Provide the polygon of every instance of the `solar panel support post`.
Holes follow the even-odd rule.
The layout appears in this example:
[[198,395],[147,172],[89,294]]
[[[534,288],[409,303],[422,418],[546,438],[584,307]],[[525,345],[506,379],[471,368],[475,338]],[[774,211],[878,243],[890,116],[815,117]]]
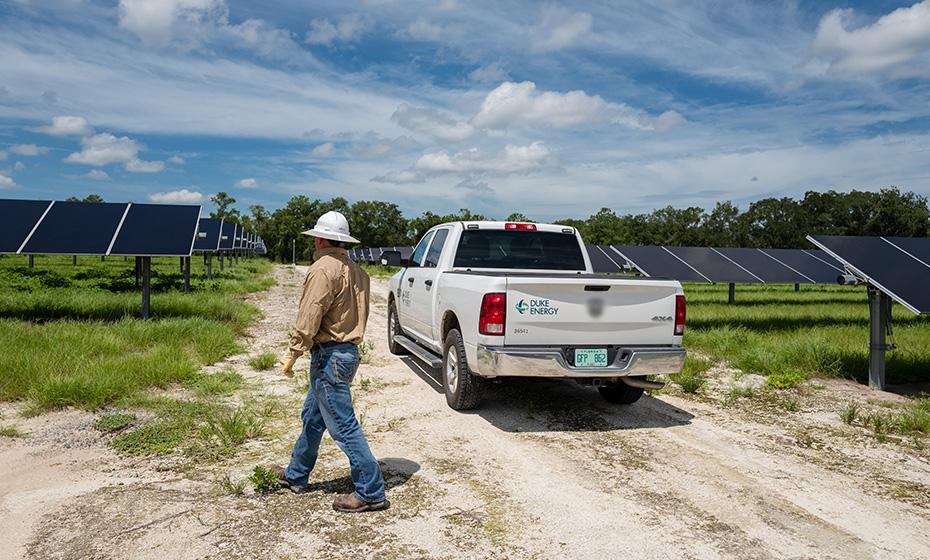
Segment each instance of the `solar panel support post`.
[[180,263],[180,272],[183,274],[185,271],[185,257],[180,257],[179,260],[180,260],[179,265]]
[[76,266],[77,264],[77,255],[72,255],[72,266]]
[[729,283],[728,286],[728,304],[732,305],[733,304],[735,303],[735,283]]
[[138,288],[140,285],[141,261],[141,257],[136,256],[135,259],[135,286]]
[[869,387],[879,390],[885,390],[885,355],[889,347],[886,340],[886,326],[891,320],[891,309],[889,297],[876,287],[868,285],[868,293],[870,316],[870,342],[869,365]]
[[184,265],[184,275],[185,279],[184,288],[184,292],[190,292],[190,281],[191,261],[191,257],[183,257]]
[[795,292],[799,292],[800,290],[800,285],[799,283],[795,283],[794,286],[794,290]]
[[34,267],[34,255],[30,254],[27,258],[28,264],[28,268],[30,268],[30,269]]
[[143,319],[148,319],[150,315],[151,285],[151,257],[141,257],[142,279],[142,308],[141,315]]
[[106,256],[105,255],[101,255],[101,262],[105,262],[105,260]]
[[207,276],[208,280],[212,280],[212,261],[213,257],[212,253],[205,255],[206,264],[207,272]]
[[220,272],[223,272],[224,268],[224,257],[223,253],[219,253],[219,258]]

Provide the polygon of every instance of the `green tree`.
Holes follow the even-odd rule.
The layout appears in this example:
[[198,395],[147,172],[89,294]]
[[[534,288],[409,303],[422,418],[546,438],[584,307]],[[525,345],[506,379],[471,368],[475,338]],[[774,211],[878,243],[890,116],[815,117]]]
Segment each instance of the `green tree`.
[[353,236],[360,240],[362,247],[378,247],[404,245],[407,240],[408,223],[396,204],[377,201],[358,201],[350,206],[346,215]]
[[741,235],[739,220],[740,210],[730,201],[716,203],[714,208],[706,217],[703,223],[703,238],[699,244],[714,247],[731,247],[738,246]]
[[235,223],[239,223],[240,219],[240,214],[239,210],[232,207],[237,200],[224,191],[221,191],[210,197],[211,202],[216,206],[216,210],[210,213],[210,217],[216,219],[222,219],[227,222]]
[[65,201],[70,202],[100,203],[104,203],[104,199],[100,195],[96,194],[91,194],[81,199],[73,196],[66,199]]

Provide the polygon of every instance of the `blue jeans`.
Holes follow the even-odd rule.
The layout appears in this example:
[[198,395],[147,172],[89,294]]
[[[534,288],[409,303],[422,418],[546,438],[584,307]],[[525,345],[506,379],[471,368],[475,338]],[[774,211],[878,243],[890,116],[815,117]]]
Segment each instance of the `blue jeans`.
[[284,474],[293,485],[307,486],[310,473],[314,468],[324,430],[328,430],[332,438],[349,459],[351,477],[355,485],[357,497],[367,502],[379,502],[385,499],[385,486],[380,468],[370,449],[355,415],[349,386],[359,367],[358,349],[354,344],[345,343],[324,347],[316,347],[311,353],[310,381],[307,395],[301,414],[303,429],[294,447],[290,463]]

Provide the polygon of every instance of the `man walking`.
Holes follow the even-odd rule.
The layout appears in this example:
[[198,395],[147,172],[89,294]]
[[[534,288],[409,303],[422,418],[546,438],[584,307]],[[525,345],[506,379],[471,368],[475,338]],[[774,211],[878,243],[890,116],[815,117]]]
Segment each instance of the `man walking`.
[[342,243],[359,241],[349,235],[348,221],[341,213],[330,211],[320,217],[313,229],[303,233],[315,237],[314,261],[305,279],[298,314],[290,344],[290,355],[284,362],[283,373],[291,374],[295,360],[306,351],[311,351],[310,380],[307,396],[301,414],[303,429],[294,447],[289,467],[272,466],[281,484],[295,492],[306,491],[310,474],[315,465],[324,430],[328,430],[332,438],[349,459],[351,477],[355,486],[355,493],[337,496],[333,504],[335,510],[345,512],[379,511],[389,507],[381,470],[370,449],[355,415],[349,386],[359,366],[358,344],[362,342],[368,317],[370,281],[368,275],[349,259]]

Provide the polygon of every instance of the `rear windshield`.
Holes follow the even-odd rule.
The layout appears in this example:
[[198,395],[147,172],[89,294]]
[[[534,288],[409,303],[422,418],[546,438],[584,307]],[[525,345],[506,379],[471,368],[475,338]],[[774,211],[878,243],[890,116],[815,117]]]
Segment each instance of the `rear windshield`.
[[551,232],[492,230],[465,230],[459,242],[453,266],[465,268],[534,269],[563,270],[579,271],[585,269],[584,261],[580,246],[574,234]]

